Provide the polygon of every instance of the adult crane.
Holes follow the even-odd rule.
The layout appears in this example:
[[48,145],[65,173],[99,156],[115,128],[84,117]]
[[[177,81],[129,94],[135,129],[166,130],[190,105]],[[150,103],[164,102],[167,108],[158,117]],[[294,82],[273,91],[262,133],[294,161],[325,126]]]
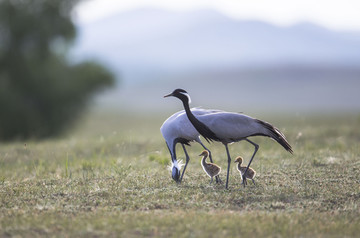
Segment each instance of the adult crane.
[[[190,122],[184,110],[172,114],[168,119],[167,118],[161,127],[160,130],[166,142],[168,148],[171,155],[172,163],[171,168],[172,174],[172,178],[177,182],[181,182],[188,164],[190,158],[186,150],[185,145],[190,145],[190,142],[194,141],[200,144],[203,148],[209,152],[210,161],[212,162],[211,152],[201,141],[199,133]],[[176,148],[177,142],[181,144],[185,154],[186,158],[186,162],[182,173],[180,178],[180,167],[176,155]],[[194,108],[190,111],[195,115],[202,115],[208,113],[216,112],[217,111],[206,110],[198,108]],[[218,176],[217,175],[216,180],[218,183],[220,180]]]
[[190,95],[184,89],[176,89],[171,93],[163,97],[173,96],[181,100],[188,118],[191,123],[202,136],[209,142],[216,141],[221,142],[225,146],[228,160],[227,176],[226,183],[226,190],[228,187],[229,175],[231,159],[228,147],[228,143],[238,142],[244,140],[253,145],[255,149],[244,174],[243,175],[243,184],[246,184],[246,174],[254,157],[258,150],[259,145],[248,139],[248,137],[257,136],[263,136],[272,138],[282,146],[286,150],[291,153],[293,153],[291,146],[287,141],[283,133],[281,133],[278,129],[267,122],[239,113],[214,110],[209,110],[209,113],[205,113],[201,115],[196,115],[191,112],[189,105],[191,101]]

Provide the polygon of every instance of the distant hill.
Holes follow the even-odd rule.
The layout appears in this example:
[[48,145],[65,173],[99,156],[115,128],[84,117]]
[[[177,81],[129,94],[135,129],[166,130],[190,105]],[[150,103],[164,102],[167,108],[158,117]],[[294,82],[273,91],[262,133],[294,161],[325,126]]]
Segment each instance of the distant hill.
[[192,70],[202,68],[245,66],[262,66],[288,64],[321,64],[360,65],[360,32],[335,32],[319,26],[308,23],[303,23],[287,27],[280,27],[257,21],[241,21],[229,18],[213,10],[200,10],[188,12],[172,12],[164,10],[146,8],[118,14],[92,23],[78,26],[79,36],[74,49],[74,54],[78,57],[90,56],[99,58],[111,64],[112,68],[119,69],[123,72],[135,72],[141,69],[147,71]]
[[122,13],[91,23],[78,26],[79,34],[73,50],[74,58],[95,57],[106,63],[121,77],[122,85],[98,99],[101,105],[109,105],[113,108],[128,108],[139,111],[181,110],[181,104],[174,99],[163,100],[162,96],[177,87],[182,87],[190,92],[197,106],[214,107],[248,112],[253,110],[268,111],[328,111],[332,112],[349,111],[360,112],[360,95],[357,91],[360,87],[360,32],[337,32],[309,23],[302,23],[287,27],[281,27],[258,21],[242,21],[229,18],[213,10],[200,10],[189,12],[174,12],[156,9],[140,9]]

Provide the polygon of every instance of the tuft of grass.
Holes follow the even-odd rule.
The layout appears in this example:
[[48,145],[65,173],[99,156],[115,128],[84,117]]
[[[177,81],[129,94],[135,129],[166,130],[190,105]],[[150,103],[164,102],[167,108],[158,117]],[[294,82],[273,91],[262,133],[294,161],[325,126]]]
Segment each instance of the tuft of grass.
[[320,159],[316,158],[312,160],[312,165],[316,167],[326,166],[326,163],[322,162]]
[[151,154],[150,156],[149,154],[149,161],[153,162],[154,161],[161,165],[166,166],[164,165],[168,165],[170,161],[169,161],[168,157],[167,157],[160,155]]
[[65,178],[71,178],[71,171],[69,165],[69,155],[67,152],[66,156],[65,165]]
[[128,176],[132,169],[132,165],[130,164],[126,166],[121,164],[116,163],[118,162],[113,161],[112,165],[112,169],[115,173],[116,174],[118,179],[122,180],[126,178]]
[[95,167],[93,162],[89,161],[83,161],[82,164],[82,175],[84,179],[86,179],[90,176],[94,176],[94,171]]

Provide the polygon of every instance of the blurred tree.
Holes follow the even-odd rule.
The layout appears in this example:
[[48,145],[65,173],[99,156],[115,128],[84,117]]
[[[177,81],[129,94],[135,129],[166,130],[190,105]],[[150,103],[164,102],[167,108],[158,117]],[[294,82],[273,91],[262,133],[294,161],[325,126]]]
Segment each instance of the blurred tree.
[[75,37],[76,30],[70,16],[72,9],[80,0],[0,0],[0,140],[5,140],[48,137],[57,135],[76,119],[91,97],[95,93],[103,88],[111,86],[114,82],[113,75],[105,68],[94,62],[85,62],[77,64],[71,64],[66,57],[66,49]]

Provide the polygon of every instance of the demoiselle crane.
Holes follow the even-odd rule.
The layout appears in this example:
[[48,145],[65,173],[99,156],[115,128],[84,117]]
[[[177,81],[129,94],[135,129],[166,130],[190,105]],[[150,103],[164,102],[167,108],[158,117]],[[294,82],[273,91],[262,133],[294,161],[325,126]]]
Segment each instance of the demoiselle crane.
[[[160,130],[166,142],[168,148],[171,155],[172,163],[171,168],[172,174],[172,178],[177,182],[181,182],[188,164],[190,158],[186,150],[185,145],[190,145],[190,141],[195,141],[200,144],[203,148],[209,152],[210,161],[212,161],[211,153],[209,149],[205,147],[200,138],[200,134],[199,133],[190,122],[184,110],[172,114],[168,119],[167,118],[161,127]],[[181,144],[185,154],[186,158],[186,162],[182,173],[180,178],[180,167],[176,155],[176,148],[177,142]],[[190,109],[194,115],[202,115],[208,113],[216,112],[217,111],[206,110],[198,108]],[[216,179],[217,183],[219,181],[218,176]]]
[[284,135],[276,128],[267,122],[257,119],[251,117],[243,114],[223,111],[218,111],[206,113],[202,115],[194,115],[191,111],[189,105],[191,99],[188,93],[182,89],[176,89],[171,93],[163,97],[173,96],[181,100],[188,118],[197,131],[209,142],[216,141],[221,142],[225,146],[228,159],[228,163],[226,185],[226,190],[228,187],[229,175],[231,159],[228,147],[229,143],[237,142],[245,140],[254,146],[255,148],[254,152],[250,160],[246,170],[243,176],[243,184],[246,184],[246,174],[255,155],[259,147],[260,146],[248,139],[248,137],[257,136],[265,136],[273,139],[283,146],[285,150],[293,153],[291,146],[287,141]]

